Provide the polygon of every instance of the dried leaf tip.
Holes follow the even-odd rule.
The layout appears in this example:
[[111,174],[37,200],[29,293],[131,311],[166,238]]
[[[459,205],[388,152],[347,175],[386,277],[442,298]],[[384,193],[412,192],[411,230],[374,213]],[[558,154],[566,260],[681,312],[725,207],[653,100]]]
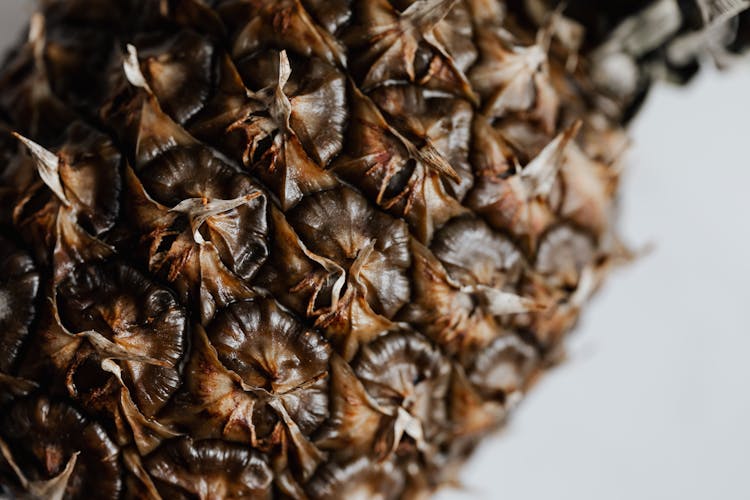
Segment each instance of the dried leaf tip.
[[153,94],[153,93],[141,70],[136,47],[131,44],[127,44],[127,54],[124,59],[123,63],[123,67],[127,80],[134,86],[146,90],[149,94]]
[[227,200],[221,199],[217,199],[209,200],[205,198],[193,198],[184,200],[170,210],[172,212],[177,212],[187,215],[189,219],[194,240],[201,245],[205,241],[200,233],[201,226],[210,218],[235,209],[261,196],[259,190],[246,195]]
[[527,165],[522,169],[520,175],[522,180],[528,191],[529,197],[535,197],[539,196],[544,197],[548,196],[553,187],[557,175],[565,159],[565,152],[568,145],[572,139],[576,136],[582,125],[582,121],[578,120],[554,139]]
[[286,50],[282,50],[279,54],[279,67],[278,84],[278,88],[281,89],[285,86],[289,79],[291,75],[291,67]]
[[275,122],[280,126],[283,126],[288,132],[290,129],[291,103],[288,97],[284,92],[284,88],[291,76],[291,67],[286,50],[282,50],[279,54],[278,80],[273,93],[273,99],[269,104],[270,112]]
[[548,305],[536,301],[532,299],[484,285],[463,286],[461,290],[474,295],[479,296],[485,304],[486,311],[492,315],[499,316],[543,311],[547,309]]
[[41,12],[37,12],[32,16],[29,27],[28,44],[32,47],[35,66],[35,70],[41,73],[46,71],[45,59],[46,37],[46,21],[44,16]]
[[43,41],[45,34],[45,26],[46,24],[44,14],[37,12],[32,15],[29,26],[28,42],[32,44]]
[[569,298],[569,303],[574,307],[580,308],[589,300],[600,283],[601,279],[601,274],[592,266],[587,266],[582,270],[576,290]]
[[40,145],[21,135],[16,132],[12,132],[13,136],[26,146],[31,154],[40,177],[43,181],[53,192],[65,206],[70,207],[71,204],[66,195],[60,177],[59,166],[60,160],[58,156]]
[[461,183],[461,178],[455,170],[445,158],[435,147],[431,142],[427,141],[428,142],[413,155],[426,166],[433,169],[442,175],[457,183]]

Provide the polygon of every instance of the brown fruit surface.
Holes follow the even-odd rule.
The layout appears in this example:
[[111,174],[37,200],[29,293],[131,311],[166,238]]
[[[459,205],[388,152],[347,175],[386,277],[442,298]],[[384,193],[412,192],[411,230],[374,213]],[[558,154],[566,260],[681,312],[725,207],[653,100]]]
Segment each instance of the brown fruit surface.
[[22,498],[312,498],[416,498],[444,485],[482,436],[500,427],[538,373],[559,359],[563,340],[611,266],[627,255],[613,231],[620,156],[627,142],[618,121],[634,96],[603,95],[591,76],[594,66],[559,34],[573,20],[552,15],[541,22],[514,2],[484,0],[45,0],[31,21],[27,36],[7,57],[0,78],[0,486]]

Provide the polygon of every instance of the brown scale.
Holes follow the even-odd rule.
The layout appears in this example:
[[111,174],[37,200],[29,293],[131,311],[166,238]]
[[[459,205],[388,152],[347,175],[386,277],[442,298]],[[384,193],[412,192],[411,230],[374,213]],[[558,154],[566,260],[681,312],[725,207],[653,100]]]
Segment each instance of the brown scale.
[[0,304],[0,360],[0,379],[13,375],[16,362],[29,334],[29,328],[36,315],[37,308],[36,303],[37,293],[40,286],[40,276],[33,261],[29,255],[4,236],[0,236]]
[[162,36],[154,37],[144,36],[133,41],[133,45],[137,48],[139,61],[145,78],[164,111],[178,123],[184,123],[203,108],[211,92],[213,64],[215,48],[208,38],[189,30],[182,30],[174,35],[167,37]]
[[398,82],[418,83],[428,88],[452,93],[476,102],[476,96],[465,73],[477,56],[472,39],[472,28],[468,13],[461,2],[454,0],[420,0],[412,2],[394,2],[386,0],[355,3],[352,22],[343,37],[350,51],[353,73],[362,89],[367,92],[379,86]]
[[142,452],[150,451],[161,439],[175,435],[152,418],[161,410],[180,384],[182,360],[186,350],[187,317],[171,292],[157,286],[137,271],[124,264],[112,262],[79,266],[51,292],[51,300],[45,307],[36,340],[40,348],[28,354],[22,374],[37,379],[43,377],[57,392],[61,391],[77,401],[89,412],[106,417],[119,442],[123,444],[133,441]]
[[339,42],[323,27],[316,24],[311,14],[301,0],[251,0],[247,1],[229,0],[218,0],[216,10],[228,28],[232,56],[236,59],[269,48],[284,49],[308,57],[317,57],[334,65],[341,64],[345,61],[345,51]]
[[[146,247],[149,269],[165,277],[175,287],[184,303],[192,303],[200,312],[203,323],[209,321],[217,309],[251,293],[246,281],[252,278],[268,256],[267,240],[268,222],[266,195],[250,178],[225,162],[213,151],[193,138],[181,127],[164,114],[154,97],[149,96],[143,101],[133,169],[126,169],[126,184],[129,195],[131,223],[145,234],[141,242]],[[148,92],[150,88],[138,72],[132,78]]]
[[[410,289],[406,271],[411,261],[408,249],[409,235],[405,223],[373,209],[362,196],[350,189],[342,188],[315,194],[306,198],[287,215],[290,226],[294,228],[307,257],[319,265],[317,273],[305,277],[291,291],[308,297],[307,315],[314,317],[317,326],[324,330],[338,350],[347,360],[352,358],[359,346],[394,326],[389,321],[408,300]],[[317,306],[322,291],[326,300],[321,308]]]
[[16,134],[17,138],[28,152],[31,161],[21,160],[36,170],[37,176],[30,185],[15,186],[17,194],[13,214],[14,224],[26,241],[36,249],[36,259],[47,265],[54,262],[56,275],[61,275],[70,263],[62,262],[59,257],[71,248],[65,245],[65,236],[88,242],[89,248],[81,250],[90,253],[106,253],[101,242],[95,241],[95,237],[101,235],[113,227],[119,212],[119,196],[121,185],[120,170],[121,156],[108,137],[79,122],[74,122],[67,129],[62,146],[55,153],[24,137]]
[[405,137],[388,122],[374,102],[355,88],[351,88],[352,121],[348,131],[346,149],[333,166],[334,172],[363,191],[369,199],[395,216],[405,218],[410,224],[411,230],[420,241],[428,242],[435,230],[450,219],[468,211],[446,191],[446,182],[451,181],[460,185],[462,181],[460,176],[431,141],[429,137]]
[[307,486],[310,497],[317,500],[332,500],[340,498],[367,498],[376,497],[385,500],[395,500],[401,497],[405,484],[404,473],[394,461],[374,462],[365,457],[361,457],[353,460],[341,463],[332,462],[320,469],[316,475]]
[[241,59],[236,66],[227,58],[222,59],[219,78],[222,91],[213,98],[207,107],[190,126],[196,135],[215,144],[234,158],[260,179],[277,198],[283,210],[288,210],[307,194],[335,187],[339,183],[324,167],[340,152],[343,138],[342,131],[346,119],[345,102],[345,81],[343,75],[324,61],[314,59],[303,65],[294,57],[292,65],[286,52],[270,51],[262,56],[255,55]]
[[167,413],[166,419],[190,430],[193,437],[218,438],[249,444],[270,454],[280,487],[291,492],[299,490],[298,479],[305,482],[325,456],[308,438],[328,416],[328,364],[331,348],[317,332],[305,328],[270,299],[257,298],[249,301],[237,302],[224,309],[205,330],[197,330],[193,354],[187,366],[185,392],[176,398],[174,408]]
[[179,438],[164,444],[144,461],[143,467],[153,481],[152,485],[161,497],[179,500],[200,499],[234,499],[249,498],[261,500],[273,498],[272,482],[273,476],[264,456],[243,446],[216,440],[193,440],[189,438]]
[[445,402],[448,389],[450,366],[443,354],[418,333],[405,331],[381,336],[363,348],[353,364],[354,372],[361,381],[367,393],[387,417],[381,424],[374,450],[376,456],[387,457],[394,453],[418,451],[428,463],[434,457],[436,443],[444,433],[447,422],[447,410]]
[[7,485],[21,497],[38,498],[80,498],[96,491],[97,498],[117,500],[120,496],[122,485],[118,448],[111,440],[101,426],[89,420],[66,403],[52,400],[44,396],[37,396],[16,402],[3,414],[0,444],[0,474],[3,478],[3,484]]

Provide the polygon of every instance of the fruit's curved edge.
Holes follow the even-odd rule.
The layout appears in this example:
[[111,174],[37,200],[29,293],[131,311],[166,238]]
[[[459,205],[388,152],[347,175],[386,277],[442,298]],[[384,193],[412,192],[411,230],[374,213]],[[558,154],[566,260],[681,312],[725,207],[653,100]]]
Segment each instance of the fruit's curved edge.
[[654,83],[660,80],[679,85],[688,84],[700,71],[704,65],[712,63],[721,69],[731,66],[740,58],[745,59],[750,48],[750,0],[612,0],[597,8],[585,0],[570,0],[562,3],[556,0],[511,0],[508,4],[528,22],[539,26],[550,21],[551,16],[559,15],[582,28],[581,52],[591,64],[589,69],[596,89],[608,100],[621,104],[608,114],[625,125],[637,115]]

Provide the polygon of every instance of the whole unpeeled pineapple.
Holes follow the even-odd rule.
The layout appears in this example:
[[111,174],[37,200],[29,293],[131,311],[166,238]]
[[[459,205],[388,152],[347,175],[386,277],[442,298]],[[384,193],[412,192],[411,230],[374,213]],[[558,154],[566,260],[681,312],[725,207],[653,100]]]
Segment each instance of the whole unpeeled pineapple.
[[409,498],[425,494],[450,479],[451,473],[482,436],[498,427],[539,372],[554,361],[581,308],[613,262],[626,255],[612,230],[619,157],[627,143],[617,121],[636,100],[633,94],[608,94],[592,75],[596,66],[567,41],[585,26],[552,11],[545,3],[491,0],[47,0],[31,21],[27,41],[13,50],[0,76],[1,139],[0,188],[0,485],[19,498],[201,498]]

